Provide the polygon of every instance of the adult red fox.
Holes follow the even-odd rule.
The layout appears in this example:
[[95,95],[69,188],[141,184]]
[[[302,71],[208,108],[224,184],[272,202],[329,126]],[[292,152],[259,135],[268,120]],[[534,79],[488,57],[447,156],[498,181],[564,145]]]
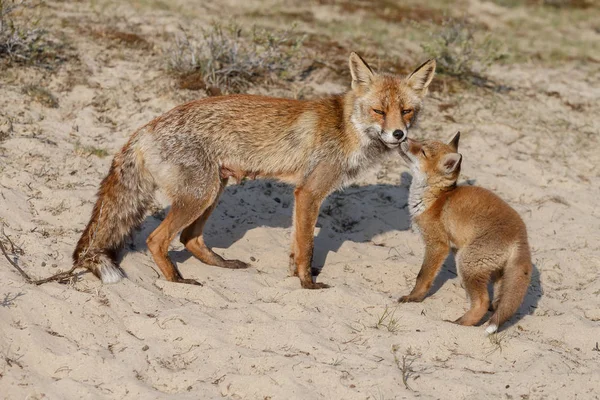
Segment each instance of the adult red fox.
[[78,243],[73,255],[75,264],[87,268],[106,283],[119,281],[125,275],[115,262],[117,253],[132,229],[141,223],[157,189],[161,189],[171,200],[171,208],[165,219],[147,239],[148,249],[167,280],[195,284],[193,279],[183,279],[167,255],[168,245],[181,230],[181,241],[190,252],[204,263],[226,268],[245,268],[249,265],[239,260],[225,260],[206,246],[202,234],[206,221],[216,205],[229,177],[257,176],[275,178],[295,185],[294,234],[290,257],[291,272],[299,277],[303,288],[313,289],[327,287],[324,283],[313,282],[310,270],[313,250],[314,229],[321,203],[329,193],[349,183],[359,174],[375,163],[406,139],[409,127],[415,123],[435,70],[435,60],[428,60],[406,78],[387,74],[375,74],[363,59],[353,52],[349,60],[353,88],[345,94],[307,101],[248,95],[235,95],[207,98],[183,104],[158,117],[135,132],[114,159],[109,172],[101,184],[91,218]]
[[401,144],[400,154],[409,166],[413,174],[409,195],[409,211],[426,244],[425,257],[414,288],[410,294],[400,298],[399,302],[419,302],[424,299],[451,248],[455,246],[457,271],[470,300],[471,308],[454,323],[463,325],[475,325],[483,318],[489,308],[488,281],[494,281],[494,299],[492,305],[494,312],[485,331],[492,334],[517,311],[525,296],[530,282],[532,266],[525,224],[515,210],[493,193],[480,187],[456,186],[463,157],[458,152],[459,132],[448,145],[437,141],[420,142],[409,139]]

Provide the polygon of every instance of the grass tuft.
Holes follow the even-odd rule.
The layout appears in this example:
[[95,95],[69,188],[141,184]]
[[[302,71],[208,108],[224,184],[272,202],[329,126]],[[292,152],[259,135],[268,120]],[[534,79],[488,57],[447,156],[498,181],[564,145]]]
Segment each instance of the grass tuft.
[[391,333],[396,333],[400,328],[399,320],[395,317],[395,313],[398,308],[391,310],[386,306],[382,314],[378,319],[375,325],[375,329],[380,329],[384,327]]
[[223,24],[213,22],[209,28],[201,30],[199,36],[191,35],[182,29],[168,52],[168,68],[180,76],[180,88],[192,89],[219,88],[218,92],[240,92],[255,84],[269,83],[277,79],[285,79],[294,75],[298,54],[304,37],[295,34],[294,29],[276,32],[254,27],[248,32],[235,23]]
[[57,61],[61,61],[64,57],[59,54],[64,46],[50,41],[47,37],[47,31],[39,26],[41,19],[30,16],[31,10],[44,4],[40,1],[30,0],[0,0],[0,58],[12,63],[20,64],[37,65],[49,68]]
[[481,76],[492,63],[504,57],[500,48],[500,43],[488,35],[478,39],[475,35],[474,29],[464,20],[449,19],[444,21],[438,31],[431,34],[430,40],[420,45],[430,58],[436,58],[438,72],[462,79],[467,79]]
[[45,106],[51,108],[58,108],[59,104],[58,100],[49,90],[37,85],[27,85],[23,87],[23,92],[31,97],[31,98]]
[[75,145],[75,154],[82,156],[87,156],[92,155],[101,158],[103,158],[109,155],[109,153],[106,149],[93,146],[85,146],[78,142]]

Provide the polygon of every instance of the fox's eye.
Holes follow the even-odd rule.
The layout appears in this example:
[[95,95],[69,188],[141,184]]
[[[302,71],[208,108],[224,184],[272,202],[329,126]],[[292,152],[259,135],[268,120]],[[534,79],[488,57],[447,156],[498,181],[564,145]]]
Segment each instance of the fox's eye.
[[381,115],[385,115],[385,112],[381,110],[375,109],[373,109],[373,113],[374,112],[377,114]]
[[427,156],[424,150],[423,151],[423,148],[421,152],[424,157],[427,158]]
[[407,115],[413,112],[413,110],[412,109],[408,109],[406,110],[402,110],[402,115]]

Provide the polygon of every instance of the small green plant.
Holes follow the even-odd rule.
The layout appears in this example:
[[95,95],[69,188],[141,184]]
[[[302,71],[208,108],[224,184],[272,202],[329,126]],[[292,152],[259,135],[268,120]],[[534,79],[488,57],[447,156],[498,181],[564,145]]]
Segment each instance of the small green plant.
[[420,45],[429,57],[437,59],[438,72],[460,78],[468,78],[481,75],[493,62],[497,61],[503,57],[500,48],[500,43],[487,35],[481,38],[476,38],[473,28],[464,20],[449,19],[444,21],[437,32],[432,33],[429,41]]
[[109,155],[109,153],[106,149],[100,148],[93,146],[84,146],[79,142],[78,141],[75,145],[75,152],[77,155],[86,156],[93,155],[100,158],[103,158]]
[[[292,75],[299,50],[304,38],[294,33],[293,28],[280,32],[276,32],[254,27],[248,32],[235,23],[224,24],[214,22],[206,29],[201,30],[198,36],[191,35],[182,29],[169,50],[168,68],[182,77],[194,76],[195,84],[185,79],[180,82],[180,86],[194,89],[216,87],[228,92],[239,92],[254,84],[267,82],[277,78],[286,78]],[[198,78],[203,81],[198,84]]]
[[344,359],[343,357],[339,357],[339,356],[335,358],[329,363],[332,366],[336,367],[341,365]]
[[398,331],[400,327],[399,320],[395,317],[395,313],[398,308],[391,310],[386,306],[382,314],[378,319],[377,323],[375,324],[375,328],[380,329],[384,326],[389,332],[394,333]]

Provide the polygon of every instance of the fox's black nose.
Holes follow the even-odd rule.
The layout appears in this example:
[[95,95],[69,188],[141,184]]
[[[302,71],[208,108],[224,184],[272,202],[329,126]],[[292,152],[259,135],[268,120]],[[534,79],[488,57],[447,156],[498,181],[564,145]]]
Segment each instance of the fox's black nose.
[[400,141],[404,140],[404,139],[406,136],[405,132],[399,129],[398,129],[394,131],[393,132],[392,134],[394,138]]

